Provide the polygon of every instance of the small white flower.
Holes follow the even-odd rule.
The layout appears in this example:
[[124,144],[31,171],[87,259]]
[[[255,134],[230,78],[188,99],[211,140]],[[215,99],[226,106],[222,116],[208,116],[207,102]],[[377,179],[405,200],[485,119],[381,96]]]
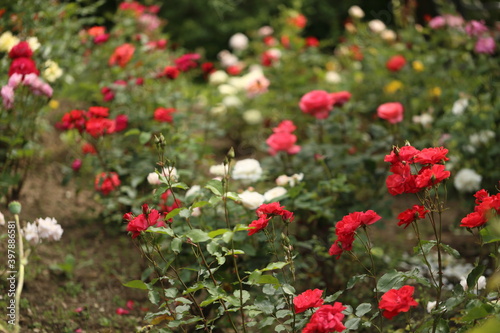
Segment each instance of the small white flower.
[[264,193],[264,198],[266,202],[269,202],[273,200],[286,194],[288,192],[287,191],[284,187],[278,186],[269,190]]
[[218,70],[210,74],[209,78],[209,82],[210,84],[219,85],[226,82],[229,76],[228,75],[225,71],[221,70]]
[[256,181],[261,177],[263,171],[258,160],[252,159],[245,159],[236,162],[233,169],[232,174],[232,178],[236,180],[241,179],[241,180]]
[[229,96],[225,96],[222,101],[222,104],[225,106],[229,108],[236,108],[242,106],[242,102],[241,101],[237,96],[231,95]]
[[477,285],[476,285],[478,290],[482,290],[486,288],[486,283],[487,285],[486,281],[487,283],[485,276],[480,276],[478,280]]
[[336,72],[334,71],[327,71],[325,75],[325,80],[327,83],[336,84],[340,83],[342,80],[341,76]]
[[435,301],[429,301],[427,304],[427,312],[430,313],[431,313],[431,312],[436,306],[437,302]]
[[472,169],[464,168],[457,172],[454,178],[454,185],[459,192],[473,192],[479,190],[482,179],[482,176],[477,173]]
[[386,30],[386,25],[381,21],[377,19],[376,19],[369,22],[368,25],[371,31],[375,33],[380,33],[385,30]]
[[233,50],[240,51],[245,50],[248,46],[249,40],[247,36],[241,33],[236,33],[231,37],[229,41],[229,45]]
[[354,5],[356,6],[351,6],[348,11],[349,15],[354,18],[363,18],[365,15],[364,11],[358,6]]
[[463,114],[468,105],[468,99],[466,98],[461,98],[454,102],[452,109],[452,112],[453,114],[458,116]]
[[300,174],[296,174],[292,175],[289,181],[289,185],[292,187],[296,185],[296,183],[298,183],[302,181],[304,177],[304,174],[302,173],[298,173]]
[[225,176],[228,172],[228,165],[220,164],[212,166],[211,166],[209,170],[209,173],[215,176],[219,176],[221,177]]
[[278,186],[285,186],[289,184],[289,182],[290,178],[286,175],[280,175],[275,181]]
[[432,116],[428,113],[422,113],[424,114],[412,116],[412,119],[414,123],[420,124],[425,127],[429,126],[433,121],[434,120]]
[[218,104],[216,105],[210,109],[210,113],[213,115],[222,115],[226,113],[227,109],[223,104]]
[[22,234],[27,241],[31,244],[34,245],[38,244],[40,240],[38,232],[38,228],[36,222],[30,223],[28,222],[22,231]]
[[161,184],[161,182],[159,178],[159,175],[155,172],[153,172],[148,174],[147,179],[148,183],[152,185],[157,185]]
[[0,211],[0,225],[5,225],[5,220],[4,216]]
[[201,191],[201,186],[197,185],[193,185],[187,192],[186,190],[185,197],[187,198],[191,196],[193,196],[197,194]]
[[162,177],[160,179],[168,178],[170,181],[175,182],[178,180],[178,176],[177,169],[174,167],[167,167],[163,168],[163,171],[160,176]]
[[39,218],[35,221],[38,225],[38,234],[41,239],[46,239],[50,241],[59,241],[63,233],[63,229],[57,222],[55,218],[50,218],[48,217],[44,219]]
[[252,125],[254,125],[261,124],[263,119],[261,112],[259,110],[251,109],[252,110],[248,110],[243,113],[243,118],[247,124]]
[[472,145],[477,147],[478,146],[482,144],[486,144],[492,139],[495,137],[495,132],[491,130],[483,130],[479,132],[471,135],[470,135],[469,139],[471,144]]
[[238,195],[241,200],[242,204],[245,208],[253,210],[258,208],[258,207],[264,203],[264,196],[258,192],[246,190],[242,193]]
[[395,32],[393,30],[387,29],[383,31],[382,30],[381,35],[380,33],[382,39],[388,42],[390,42],[395,41],[397,36]]

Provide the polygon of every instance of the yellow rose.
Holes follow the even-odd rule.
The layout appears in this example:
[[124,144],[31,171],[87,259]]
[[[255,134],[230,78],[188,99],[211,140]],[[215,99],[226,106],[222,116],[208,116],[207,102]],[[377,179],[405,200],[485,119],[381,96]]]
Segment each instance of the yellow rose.
[[59,103],[57,100],[51,100],[49,103],[49,107],[52,109],[58,109],[60,104]]
[[0,35],[0,51],[4,52],[8,52],[16,45],[21,41],[16,37],[15,36],[14,37],[10,31],[7,31]]
[[387,94],[392,94],[399,90],[403,87],[403,83],[401,81],[397,80],[394,80],[392,81],[384,87],[384,92]]
[[45,65],[45,69],[42,73],[42,75],[46,80],[50,82],[54,82],[57,79],[62,76],[63,72],[63,70],[59,67],[57,63],[51,60],[47,60],[44,65]]
[[416,60],[412,62],[412,66],[415,71],[420,72],[421,72],[425,69],[424,64],[420,61]]
[[435,87],[430,90],[430,95],[433,97],[440,97],[442,92],[441,88],[439,87]]

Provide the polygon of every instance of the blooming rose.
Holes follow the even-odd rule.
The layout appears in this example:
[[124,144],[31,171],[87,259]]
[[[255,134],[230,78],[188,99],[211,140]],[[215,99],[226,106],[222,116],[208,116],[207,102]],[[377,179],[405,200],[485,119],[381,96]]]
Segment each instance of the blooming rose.
[[388,121],[393,124],[399,123],[403,120],[403,116],[404,110],[402,104],[398,102],[389,102],[391,103],[387,103],[380,105],[377,109],[377,114],[379,118],[384,119]]
[[85,125],[87,120],[87,115],[86,117],[87,112],[83,110],[71,110],[63,115],[61,122],[58,123],[58,128],[66,130],[72,129],[74,128],[81,132],[85,129]]
[[257,181],[261,176],[263,171],[258,160],[252,159],[245,159],[236,162],[232,171],[232,178],[236,180],[239,179],[246,181]]
[[301,29],[302,29],[306,26],[307,22],[307,18],[303,15],[299,13],[294,16],[289,18],[288,21],[291,24]]
[[10,109],[14,106],[14,100],[15,96],[14,94],[14,90],[11,86],[7,85],[1,88],[1,92],[0,93],[2,97],[3,101],[3,105],[5,109],[9,110]]
[[125,130],[128,126],[128,116],[124,114],[119,114],[121,115],[117,115],[114,121],[115,125],[115,132],[119,132]]
[[468,99],[466,98],[461,98],[454,102],[454,103],[452,107],[452,113],[455,115],[462,115],[467,107],[468,105]]
[[311,308],[320,307],[324,301],[321,297],[322,297],[323,291],[319,289],[312,290],[308,290],[294,297],[293,301],[294,305],[295,313],[301,313]]
[[314,90],[303,95],[299,103],[300,109],[305,113],[310,114],[314,116],[318,119],[326,119],[333,108],[333,105],[335,101],[333,96],[327,92],[322,90]]
[[221,177],[225,176],[228,172],[228,165],[220,164],[212,166],[211,166],[209,170],[209,173],[215,176],[219,176]]
[[471,192],[479,190],[481,181],[483,177],[471,169],[464,168],[459,171],[455,176],[454,180],[454,184],[456,188],[459,192]]
[[415,179],[415,183],[418,188],[424,188],[432,186],[437,184],[443,180],[449,178],[451,174],[450,171],[445,170],[445,166],[441,164],[436,164],[429,168],[422,169]]
[[438,29],[442,28],[446,26],[446,21],[444,17],[440,16],[436,16],[431,19],[428,24],[432,29]]
[[250,236],[262,230],[267,227],[268,223],[269,223],[270,217],[265,216],[267,215],[263,215],[258,218],[258,219],[251,222],[249,226],[249,227],[253,229],[249,229],[248,234],[248,236]]
[[358,6],[354,5],[356,6],[351,6],[348,10],[349,15],[354,18],[363,18],[365,15],[364,11]]
[[331,305],[322,305],[312,316],[309,322],[305,327],[301,333],[321,333],[342,332],[347,328],[341,323],[345,316],[345,315],[341,312],[347,308],[339,302],[335,302],[333,306]]
[[229,43],[230,47],[234,50],[239,51],[245,50],[248,46],[249,41],[247,36],[241,33],[237,33],[230,37]]
[[400,55],[396,55],[392,57],[386,62],[386,68],[391,71],[396,72],[400,70],[405,66],[406,62],[406,60],[404,56]]
[[85,131],[95,138],[96,138],[105,134],[110,134],[114,132],[114,128],[115,124],[111,119],[103,118],[89,118],[85,125]]
[[342,91],[333,93],[330,94],[334,101],[334,106],[341,106],[350,100],[350,99],[352,95],[350,92],[346,91]]
[[126,43],[120,46],[119,46],[115,49],[108,62],[109,66],[113,66],[117,64],[121,67],[125,67],[125,66],[131,59],[135,51],[135,47],[132,44]]
[[72,162],[71,167],[74,172],[80,171],[78,170],[81,168],[82,164],[82,160],[80,159],[76,159]]
[[441,147],[433,147],[431,148],[426,148],[417,153],[414,158],[414,162],[422,164],[431,164],[442,163],[450,159],[445,155],[448,153],[448,149]]
[[241,200],[242,205],[246,208],[249,209],[254,210],[264,203],[264,199],[265,200],[263,195],[259,193],[254,191],[250,191],[246,190],[238,195]]
[[284,221],[293,222],[294,219],[293,212],[286,210],[284,206],[280,206],[280,202],[272,202],[274,203],[263,204],[256,210],[256,214],[259,216],[264,216],[262,215],[270,216],[268,215],[275,216],[281,216],[283,220]]
[[493,37],[479,37],[475,45],[474,50],[476,53],[493,54],[495,53],[495,50],[496,46],[495,41]]
[[408,209],[398,215],[399,223],[398,221],[398,226],[405,225],[404,228],[407,228],[410,224],[418,219],[424,219],[426,214],[430,212],[424,208],[426,207],[419,205],[415,205],[410,209]]
[[269,202],[273,200],[286,194],[288,192],[287,191],[284,187],[278,186],[269,190],[264,193],[264,198],[266,202]]
[[9,51],[8,55],[11,59],[22,58],[22,57],[27,58],[31,58],[33,54],[33,52],[29,45],[27,41],[22,41],[16,45]]
[[157,210],[153,209],[149,209],[148,205],[144,204],[142,208],[143,213],[135,217],[132,213],[126,213],[123,217],[128,223],[127,227],[127,231],[132,232],[132,238],[138,237],[142,232],[146,230],[151,226],[165,226],[164,222],[160,219],[161,215]]
[[385,30],[386,30],[386,25],[381,21],[377,19],[367,22],[370,29],[371,30],[376,33],[380,33]]
[[219,85],[226,82],[229,76],[228,75],[225,71],[221,70],[216,70],[209,75],[208,80],[209,78],[209,83],[216,85]]
[[406,285],[398,289],[392,289],[386,292],[381,298],[379,305],[380,309],[384,310],[383,316],[389,319],[391,319],[399,313],[403,312],[407,312],[411,309],[409,308],[418,306],[418,303],[413,299],[414,287]]
[[50,82],[54,82],[57,79],[62,76],[63,72],[63,71],[56,62],[55,62],[51,60],[47,60],[44,64],[45,68],[42,74],[42,75],[46,80]]
[[180,70],[180,71],[185,72],[189,71],[191,69],[196,68],[198,64],[195,62],[201,58],[200,54],[194,53],[190,53],[192,54],[185,54],[176,59],[175,60],[176,67]]
[[163,70],[159,77],[166,77],[172,80],[176,79],[178,76],[180,72],[178,68],[174,66],[166,66]]
[[173,122],[173,118],[172,114],[176,112],[176,108],[168,108],[158,107],[154,112],[154,120],[158,121],[159,122],[166,122],[171,123]]
[[39,72],[34,61],[33,60],[29,58],[21,57],[22,58],[17,58],[13,60],[9,68],[8,75],[10,76],[16,73],[18,73],[24,75],[33,73],[37,75],[38,77],[39,73]]
[[0,35],[0,51],[4,52],[8,52],[16,45],[20,42],[18,38],[14,36],[13,35],[10,31],[6,31]]
[[488,28],[485,26],[484,20],[479,21],[473,20],[466,24],[465,29],[466,33],[470,36],[476,37],[486,32],[488,32]]
[[102,172],[96,176],[95,183],[95,189],[105,195],[107,195],[114,190],[119,186],[121,182],[120,181],[117,173],[115,172]]
[[280,151],[284,151],[289,154],[296,154],[301,151],[301,147],[295,144],[297,140],[296,135],[286,132],[279,132],[277,133],[273,133],[266,141],[270,148],[269,152],[272,156],[276,155]]
[[308,47],[319,47],[320,43],[318,39],[315,37],[310,36],[305,38],[305,46]]

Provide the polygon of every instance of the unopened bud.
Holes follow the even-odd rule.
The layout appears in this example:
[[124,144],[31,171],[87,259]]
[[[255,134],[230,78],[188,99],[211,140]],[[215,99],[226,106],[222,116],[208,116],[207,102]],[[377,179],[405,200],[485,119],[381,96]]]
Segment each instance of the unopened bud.
[[166,145],[165,139],[163,135],[160,132],[159,136],[156,136],[155,134],[155,142],[156,146],[160,149],[163,149]]
[[235,154],[234,149],[235,148],[231,147],[227,154],[227,157],[229,160],[230,161],[235,158]]
[[9,211],[13,214],[20,214],[21,210],[22,207],[20,202],[16,201],[13,201],[9,203],[8,206]]

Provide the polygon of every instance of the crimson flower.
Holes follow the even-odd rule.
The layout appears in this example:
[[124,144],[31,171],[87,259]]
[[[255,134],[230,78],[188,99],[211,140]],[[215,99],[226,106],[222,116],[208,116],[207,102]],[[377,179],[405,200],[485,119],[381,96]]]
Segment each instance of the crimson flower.
[[402,104],[398,102],[391,102],[389,103],[385,103],[381,105],[377,108],[377,114],[379,118],[383,119],[388,121],[389,123],[394,124],[401,122],[403,118],[404,109]]
[[425,168],[421,169],[415,180],[415,183],[418,188],[426,188],[435,185],[444,180],[450,177],[451,174],[450,171],[445,170],[445,165],[440,164],[436,164],[429,168]]
[[405,65],[406,63],[406,59],[401,55],[395,55],[388,60],[386,64],[387,69],[394,72],[401,70]]
[[312,316],[309,322],[305,327],[301,333],[322,333],[341,332],[346,329],[342,322],[345,316],[345,315],[341,312],[347,308],[339,302],[335,302],[333,306],[331,305],[322,305]]
[[425,148],[415,155],[414,162],[422,164],[433,164],[442,163],[449,160],[448,156],[447,158],[448,149],[441,147],[436,147],[432,148]]
[[382,313],[385,318],[391,319],[399,313],[403,312],[407,312],[411,309],[409,308],[418,306],[418,303],[413,299],[414,287],[406,285],[398,289],[392,289],[386,292],[381,298],[379,304],[379,308],[386,311]]
[[390,154],[385,156],[384,160],[385,162],[389,162],[394,165],[394,164],[403,163],[407,163],[411,164],[416,162],[414,160],[416,156],[420,151],[419,150],[412,146],[404,146],[400,148],[398,147],[393,147],[393,149]]
[[154,112],[154,120],[158,121],[159,122],[166,122],[171,123],[173,122],[173,118],[172,113],[176,112],[176,108],[168,108],[158,107]]
[[135,47],[131,44],[127,43],[125,43],[115,49],[113,53],[108,61],[109,66],[119,65],[121,67],[125,67],[125,66],[131,59],[135,51]]
[[99,117],[106,118],[109,116],[109,108],[105,107],[97,106],[93,106],[88,109],[88,114],[90,117],[94,117],[99,118]]
[[185,54],[174,60],[176,66],[180,71],[185,72],[186,72],[197,67],[197,62],[195,62],[201,58],[200,54],[194,53],[190,53],[192,54]]
[[485,190],[483,189],[478,191],[474,194],[476,206],[474,208],[474,212],[469,214],[461,220],[460,226],[469,228],[480,227],[487,223],[492,214],[500,214],[500,193],[495,195],[491,195]]
[[277,127],[273,128],[273,132],[276,133],[284,132],[288,132],[290,133],[296,130],[296,126],[294,124],[291,120],[283,120]]
[[16,73],[20,74],[25,75],[33,73],[37,75],[38,77],[39,73],[39,72],[34,61],[32,59],[24,57],[19,57],[21,58],[15,58],[12,62],[9,68],[8,75],[9,77]]
[[294,217],[292,212],[289,211],[284,209],[284,206],[280,206],[280,202],[271,202],[273,203],[263,204],[257,208],[256,212],[257,216],[267,215],[276,216],[281,216],[283,220],[284,221],[293,222]]
[[110,134],[114,132],[115,128],[115,124],[114,121],[106,118],[89,118],[85,125],[85,129],[88,134],[95,138],[102,136],[106,134]]
[[172,80],[177,78],[180,72],[178,68],[174,66],[166,66],[163,70],[159,77],[166,77]]
[[322,297],[323,291],[318,289],[312,290],[307,290],[301,294],[297,295],[293,300],[294,305],[295,313],[301,313],[311,308],[320,307],[324,301],[321,297]]
[[320,43],[318,39],[315,37],[306,37],[305,39],[305,43],[306,47],[319,47]]
[[305,113],[309,114],[319,119],[326,119],[333,107],[335,101],[333,96],[327,92],[323,90],[314,90],[309,92],[302,96],[299,105],[300,109]]
[[11,59],[22,58],[31,58],[33,54],[33,52],[30,47],[27,41],[21,41],[10,50],[8,55]]
[[418,219],[424,219],[426,214],[430,212],[424,208],[426,207],[419,205],[414,205],[413,207],[404,211],[398,215],[399,223],[398,221],[398,226],[405,225],[404,228],[407,228],[410,224]]
[[121,115],[117,115],[114,121],[115,125],[114,124],[115,130],[115,132],[119,132],[125,130],[128,126],[128,116],[124,114],[119,114]]
[[96,177],[94,185],[96,190],[100,192],[104,195],[107,195],[118,187],[121,183],[119,179],[118,174],[115,172],[103,172],[99,174]]
[[124,219],[128,222],[127,231],[132,232],[132,238],[138,237],[142,232],[146,230],[151,226],[166,226],[161,219],[161,214],[155,209],[150,209],[148,205],[144,204],[142,208],[143,213],[135,217],[132,213],[128,213],[124,215]]
[[295,26],[298,28],[302,29],[306,26],[307,22],[307,18],[302,14],[297,14],[294,16],[289,18],[288,21],[291,25]]
[[60,122],[56,126],[60,129],[69,130],[74,128],[81,132],[85,129],[86,120],[86,111],[82,110],[72,110],[64,114]]
[[258,219],[251,222],[249,226],[249,227],[253,229],[249,229],[248,234],[248,236],[250,236],[262,230],[267,227],[268,223],[271,218],[266,215],[263,215],[258,218]]
[[339,92],[335,92],[330,94],[334,101],[334,106],[341,106],[350,100],[350,99],[352,95],[350,92],[346,91],[341,91]]

